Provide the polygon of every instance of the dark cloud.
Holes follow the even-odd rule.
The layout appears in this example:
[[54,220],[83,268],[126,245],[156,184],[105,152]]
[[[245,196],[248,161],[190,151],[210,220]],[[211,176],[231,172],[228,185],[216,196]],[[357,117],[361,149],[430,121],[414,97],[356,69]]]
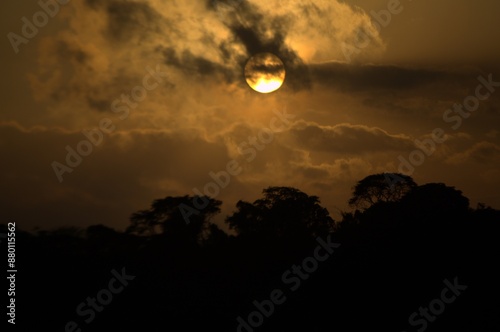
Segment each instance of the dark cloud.
[[241,42],[245,45],[247,52],[249,58],[256,54],[263,52],[267,52],[275,54],[283,61],[287,75],[287,85],[293,89],[298,90],[310,88],[311,84],[311,81],[308,68],[296,52],[288,47],[284,42],[285,36],[283,31],[275,31],[273,38],[269,40],[265,40],[264,34],[260,35],[258,33],[253,27],[249,28],[241,27],[232,27],[233,32]]
[[88,60],[90,59],[90,55],[86,52],[80,48],[63,40],[58,40],[56,48],[57,55],[62,58],[76,61],[79,65],[85,65]]
[[343,91],[357,91],[391,89],[399,90],[404,89],[411,89],[423,85],[429,84],[449,77],[453,74],[442,71],[382,65],[361,65],[332,62],[329,63],[311,65],[310,68],[313,79],[319,83],[334,86]]
[[[225,43],[239,43],[243,45],[246,51],[246,55],[244,59],[239,59],[239,64],[242,69],[247,60],[256,54],[266,52],[272,53],[279,57],[283,62],[287,73],[287,85],[296,90],[309,88],[311,83],[308,69],[304,62],[298,55],[295,50],[291,49],[285,42],[288,29],[287,18],[274,15],[270,13],[260,13],[258,7],[246,1],[222,1],[221,3],[225,5],[227,9],[221,17],[223,22],[231,32],[233,38],[221,44],[221,50],[226,51]],[[219,10],[219,5],[215,3],[211,0],[207,0],[208,7],[215,11]]]
[[95,98],[89,95],[88,94],[87,99],[88,105],[93,109],[103,112],[111,110],[110,109],[110,101],[108,100],[103,99]]
[[277,77],[281,78],[282,80],[286,77],[283,63],[277,57],[270,53],[259,53],[250,59],[245,66],[245,78],[249,81],[256,83],[263,77],[267,79],[273,79]]
[[403,100],[395,100],[390,98],[370,97],[363,100],[363,105],[372,108],[378,109],[392,116],[396,115],[413,116],[420,116],[423,114],[429,115],[427,114],[435,113],[435,110],[429,105],[421,106],[423,105],[412,105],[411,101]]
[[93,9],[97,9],[102,6],[109,3],[111,1],[109,0],[84,0],[84,3],[89,7]]
[[319,167],[304,166],[300,166],[296,169],[302,173],[302,175],[308,179],[312,179],[317,180],[324,179],[328,178],[329,174],[328,171]]
[[165,64],[176,68],[180,70],[185,74],[191,76],[212,77],[215,75],[220,75],[225,78],[226,81],[231,83],[240,78],[241,73],[238,71],[214,61],[209,60],[201,56],[194,55],[188,50],[183,50],[180,55],[174,47],[168,47],[161,51],[165,60]]
[[136,34],[138,34],[143,37],[152,32],[159,32],[156,24],[162,17],[157,11],[150,7],[147,3],[135,2],[111,1],[107,6],[106,10],[108,15],[108,34],[114,39],[118,41],[127,41]]
[[108,21],[107,34],[112,40],[116,41],[125,42],[130,41],[130,38],[137,36],[146,37],[148,33],[155,32],[160,32],[157,23],[165,19],[161,15],[146,2],[135,2],[119,0],[85,0],[85,4],[93,10],[102,10],[106,13]]
[[283,63],[276,59],[276,57],[269,53],[260,53],[252,58],[252,70],[263,73],[276,74],[280,73],[283,69]]

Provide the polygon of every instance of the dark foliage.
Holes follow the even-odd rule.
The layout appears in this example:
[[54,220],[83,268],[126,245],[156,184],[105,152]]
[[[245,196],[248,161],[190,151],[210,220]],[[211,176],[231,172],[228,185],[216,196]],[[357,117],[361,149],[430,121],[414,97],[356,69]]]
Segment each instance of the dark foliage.
[[[240,201],[225,222],[237,235],[229,235],[211,222],[220,211],[221,201],[208,199],[204,209],[189,196],[171,197],[155,200],[150,208],[133,214],[127,232],[117,231],[101,224],[82,229],[68,227],[54,230],[38,230],[35,234],[17,230],[17,239],[19,268],[17,302],[19,331],[64,331],[68,321],[75,321],[83,331],[237,331],[239,315],[247,322],[249,314],[257,309],[254,303],[268,300],[273,289],[282,289],[286,298],[258,328],[240,328],[240,332],[267,331],[418,331],[408,320],[410,315],[440,296],[445,280],[457,279],[468,287],[452,304],[447,304],[444,313],[428,324],[426,331],[460,331],[491,332],[500,331],[498,297],[500,293],[499,275],[496,268],[500,251],[500,211],[480,204],[476,209],[469,208],[469,201],[458,189],[437,183],[418,186],[410,178],[396,186],[396,193],[390,191],[391,185],[382,183],[385,174],[376,174],[358,182],[351,203],[366,203],[363,209],[344,213],[341,221],[335,224],[317,197],[308,195],[295,188],[271,187],[263,190],[263,197],[252,203]],[[112,269],[120,270],[123,266],[135,279],[88,323],[75,311],[79,305],[108,286]],[[293,291],[284,280],[284,273],[296,266],[302,266],[318,247],[317,237],[342,244],[327,259],[321,262],[300,281],[300,287]],[[187,223],[180,208],[182,204],[198,211]]]

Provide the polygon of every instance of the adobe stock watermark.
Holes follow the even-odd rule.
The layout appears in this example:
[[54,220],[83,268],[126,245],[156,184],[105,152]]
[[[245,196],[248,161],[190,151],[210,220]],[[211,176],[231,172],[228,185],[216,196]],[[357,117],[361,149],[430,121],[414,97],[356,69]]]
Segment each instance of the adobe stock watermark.
[[[307,280],[318,268],[320,262],[324,262],[333,254],[335,249],[341,246],[339,243],[331,242],[331,236],[329,235],[326,242],[320,237],[317,238],[318,245],[314,250],[313,256],[309,256],[302,261],[301,265],[294,265],[282,274],[282,282],[286,285],[290,285],[289,288],[292,292],[296,291],[301,287],[301,282]],[[280,305],[286,302],[287,298],[284,291],[280,288],[276,288],[270,292],[269,299],[265,299],[260,302],[256,300],[252,302],[256,309],[249,314],[245,320],[239,315],[236,320],[239,324],[237,327],[237,332],[252,332],[264,323],[265,319],[270,317],[274,313],[276,306]]]
[[[107,287],[98,291],[96,297],[87,297],[85,302],[78,304],[76,308],[76,313],[83,318],[86,324],[90,324],[95,319],[96,315],[104,310],[106,306],[110,305],[113,300],[114,296],[120,294],[129,283],[131,281],[135,279],[135,276],[127,274],[123,267],[120,273],[114,269],[110,271],[113,276],[109,281]],[[65,332],[81,332],[82,330],[77,322],[73,321],[68,321],[65,326]]]
[[408,319],[409,324],[417,329],[417,332],[423,332],[428,328],[428,324],[433,322],[445,311],[446,305],[452,304],[462,292],[468,288],[468,286],[459,284],[458,277],[455,277],[452,284],[447,278],[443,281],[445,285],[441,292],[440,297],[432,300],[427,307],[420,307],[418,312],[413,312]]
[[[195,187],[192,191],[196,195],[192,202],[194,208],[183,203],[178,206],[186,224],[190,224],[190,217],[193,215],[199,215],[201,210],[205,209],[209,203],[208,197],[216,198],[220,194],[221,190],[226,188],[230,183],[232,177],[237,176],[244,170],[236,159],[232,159],[226,164],[226,168],[216,173],[211,171],[208,175],[213,180],[206,183],[203,188],[203,194],[200,189]],[[245,157],[245,161],[249,163],[256,159],[257,153],[264,150],[274,140],[275,134],[283,131],[291,124],[290,120],[294,119],[297,116],[286,113],[286,107],[282,113],[276,110],[272,111],[276,116],[270,120],[269,127],[263,128],[258,132],[256,136],[249,136],[247,140],[238,144],[238,150],[241,156]]]
[[[89,156],[93,151],[95,147],[100,145],[104,139],[104,134],[111,134],[116,128],[111,119],[106,117],[99,120],[99,126],[88,130],[83,130],[82,133],[86,139],[82,139],[74,148],[69,145],[65,147],[67,153],[65,159],[66,164],[55,161],[51,162],[51,166],[59,182],[62,183],[64,174],[73,172],[74,168],[78,167],[82,162],[84,157]],[[119,120],[124,120],[130,115],[130,110],[138,107],[139,103],[145,100],[149,92],[155,89],[163,82],[163,78],[167,77],[166,72],[161,71],[160,64],[154,69],[148,66],[145,68],[147,73],[143,78],[142,85],[138,85],[132,88],[129,94],[122,94],[120,98],[115,99],[111,104],[111,112],[119,114]]]
[[[404,8],[400,0],[389,0],[387,3],[387,9],[383,9],[378,11],[371,10],[370,15],[372,20],[372,24],[376,31],[380,32],[382,28],[386,28],[391,22],[393,16],[401,14]],[[341,49],[348,64],[352,61],[352,56],[360,53],[365,48],[369,46],[376,37],[370,29],[366,33],[363,29],[357,32],[357,37],[353,44],[349,44],[344,42],[341,45]]]
[[[487,100],[496,90],[500,86],[500,82],[493,81],[493,75],[489,74],[487,78],[480,76],[477,78],[479,82],[474,91],[474,94],[466,97],[461,104],[454,104],[454,106],[444,112],[442,118],[444,122],[452,124],[451,129],[456,131],[461,127],[463,120],[469,118],[473,112],[477,111],[481,102]],[[437,145],[444,143],[447,139],[445,135],[445,130],[441,128],[435,128],[432,132],[431,137],[421,140],[415,140],[414,142],[417,148],[412,151],[406,159],[402,154],[398,156],[399,163],[398,170],[399,173],[411,176],[414,172],[416,167],[421,166],[437,149]],[[392,188],[394,188],[394,183],[400,181],[405,181],[401,177],[395,176],[390,179],[386,177]]]
[[21,35],[11,32],[6,35],[16,55],[19,51],[19,46],[22,44],[26,44],[38,34],[40,28],[45,27],[49,21],[49,19],[54,17],[60,12],[60,5],[66,5],[71,0],[39,0],[38,4],[42,10],[36,12],[32,15],[31,22],[25,15],[21,19],[23,24],[21,28]]

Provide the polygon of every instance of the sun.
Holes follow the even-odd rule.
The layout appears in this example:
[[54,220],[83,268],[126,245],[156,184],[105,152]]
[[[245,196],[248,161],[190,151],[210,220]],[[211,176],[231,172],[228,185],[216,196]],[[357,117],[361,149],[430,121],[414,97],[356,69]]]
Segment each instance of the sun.
[[283,85],[286,74],[285,68],[283,62],[275,55],[271,53],[258,53],[250,58],[245,65],[245,79],[249,86],[254,90],[261,93],[270,93],[276,91]]

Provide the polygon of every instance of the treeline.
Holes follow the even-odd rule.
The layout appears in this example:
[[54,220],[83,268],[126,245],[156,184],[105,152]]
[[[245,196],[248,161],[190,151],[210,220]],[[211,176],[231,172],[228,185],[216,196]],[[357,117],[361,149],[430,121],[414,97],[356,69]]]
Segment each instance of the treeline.
[[[403,331],[423,329],[423,322],[409,324],[409,316],[438,296],[445,279],[452,280],[457,277],[468,289],[436,319],[426,321],[425,329],[432,331],[496,331],[500,309],[496,300],[500,294],[496,266],[499,252],[500,211],[481,205],[471,209],[468,199],[458,190],[440,183],[417,185],[410,177],[399,174],[373,174],[355,184],[349,203],[354,210],[344,212],[340,221],[333,220],[319,198],[290,187],[271,187],[264,189],[262,197],[254,202],[238,201],[235,211],[224,220],[235,235],[229,235],[211,221],[219,213],[222,202],[208,197],[177,196],[155,200],[149,208],[132,214],[127,231],[120,232],[103,225],[90,226],[85,229],[70,227],[32,232],[17,232],[19,270],[24,272],[19,277],[18,321],[31,329],[43,327],[64,331],[68,321],[75,321],[83,331],[162,331],[181,327],[186,331],[216,328],[221,331],[347,331],[366,329]],[[89,322],[76,311],[78,304],[107,285],[113,269],[118,272],[124,267],[135,279]],[[255,301],[262,304],[278,288],[286,299],[255,327],[247,321],[256,308]],[[331,241],[340,244],[313,272],[299,269],[307,257],[313,257],[319,241]],[[300,277],[300,287],[286,288],[282,276],[288,270]],[[180,206],[196,209],[187,219]]]

